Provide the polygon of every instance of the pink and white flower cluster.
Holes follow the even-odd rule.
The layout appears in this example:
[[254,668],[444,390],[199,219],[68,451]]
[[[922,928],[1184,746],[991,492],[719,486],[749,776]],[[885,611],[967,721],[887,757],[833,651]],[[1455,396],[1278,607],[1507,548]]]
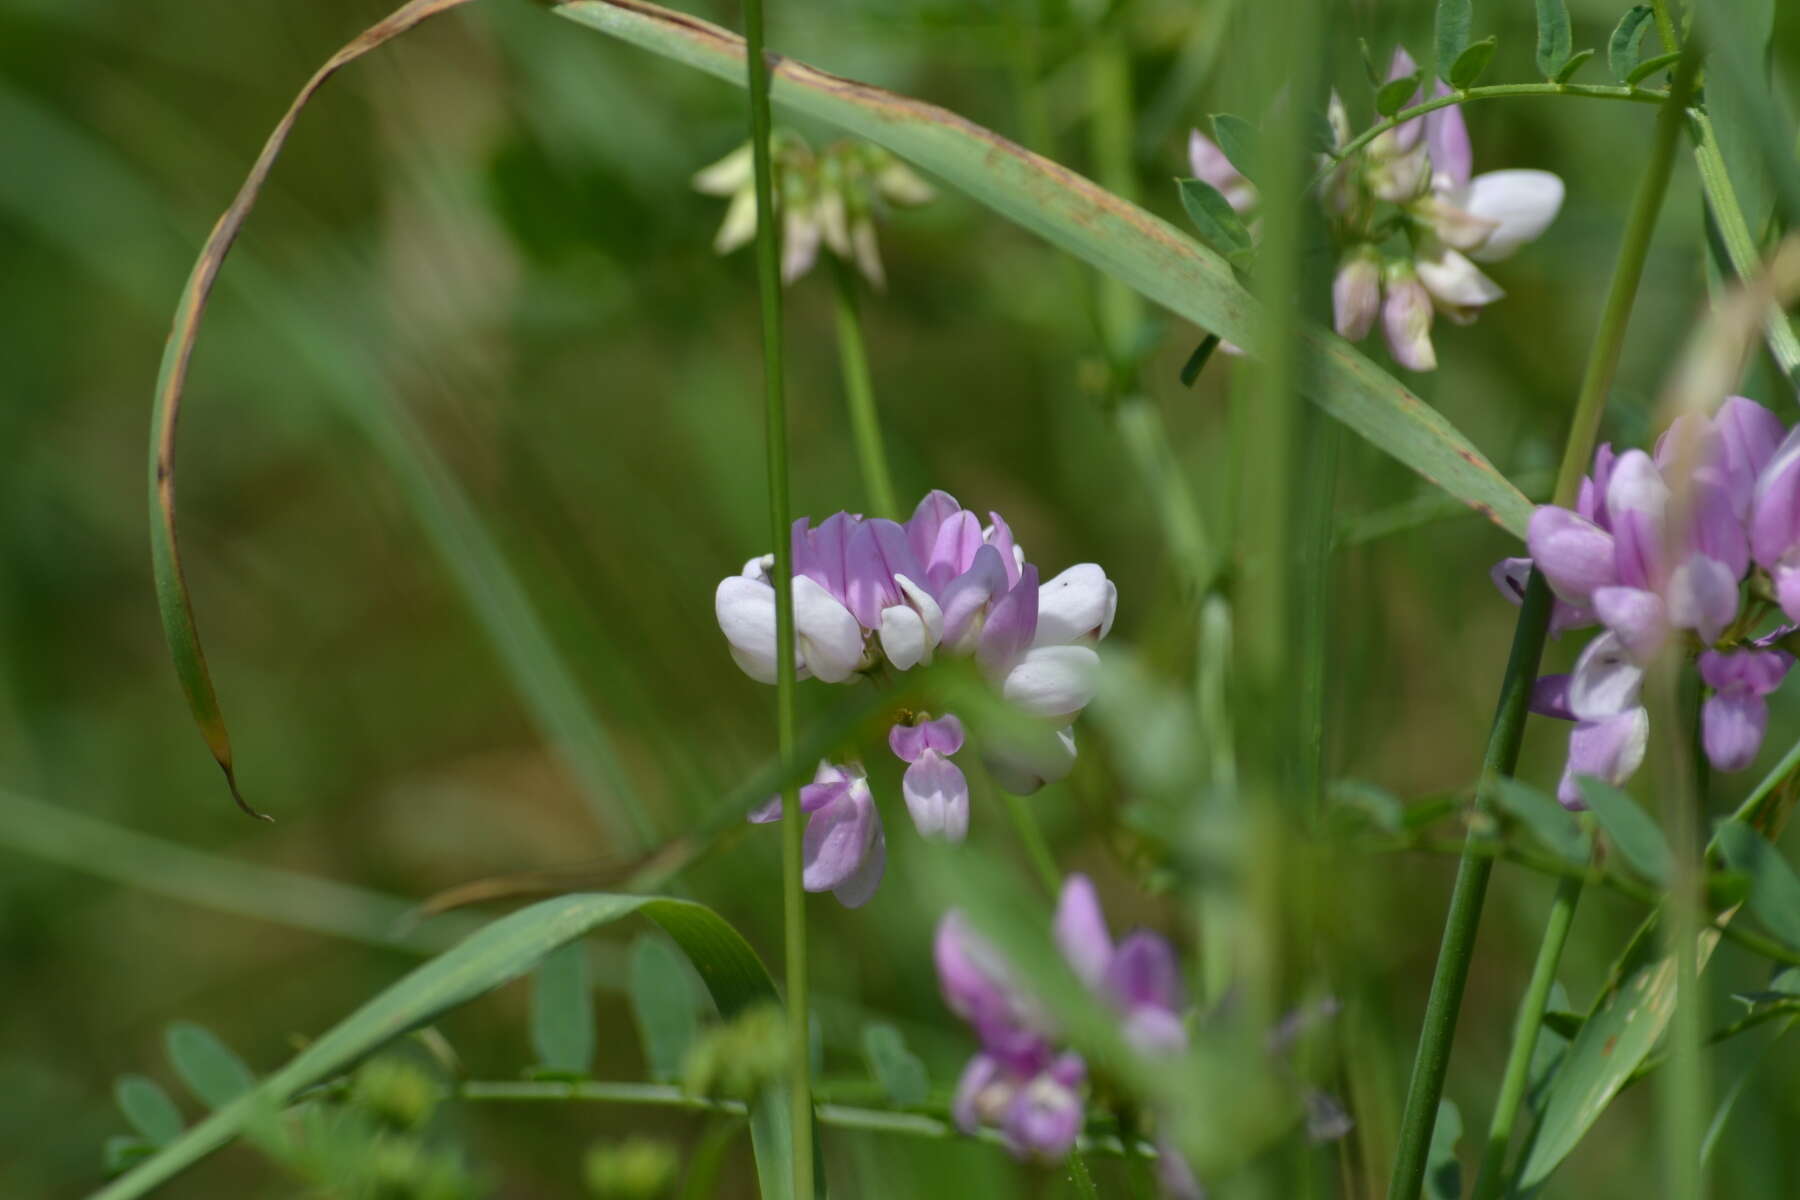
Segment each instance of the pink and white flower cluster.
[[[902,671],[929,664],[940,654],[970,655],[1006,701],[1048,725],[1047,736],[1033,744],[983,746],[983,761],[1001,788],[1024,795],[1069,774],[1076,754],[1071,724],[1094,695],[1099,661],[1094,645],[1111,630],[1117,589],[1097,564],[1079,564],[1042,583],[1003,518],[992,512],[986,525],[944,491],[932,491],[904,523],[840,512],[813,527],[804,517],[792,529],[796,669],[800,677],[842,684],[887,669]],[[885,836],[861,766],[825,764],[799,798],[807,815],[805,886],[855,907],[873,894],[885,860]],[[965,730],[957,716],[917,714],[890,730],[889,747],[907,765],[902,790],[915,825],[922,835],[960,841],[969,827],[969,788],[953,757],[964,748]],[[717,585],[715,612],[738,666],[759,682],[775,682],[777,665],[773,555],[762,555]],[[779,799],[752,814],[752,820],[775,820],[781,815]]]
[[1516,603],[1534,564],[1556,595],[1552,633],[1599,624],[1603,630],[1581,653],[1571,674],[1538,680],[1535,710],[1575,722],[1558,797],[1566,806],[1581,807],[1580,776],[1622,785],[1642,763],[1651,727],[1640,695],[1646,667],[1672,645],[1692,658],[1709,693],[1701,710],[1702,746],[1714,768],[1739,771],[1754,761],[1767,728],[1767,697],[1780,686],[1794,660],[1781,646],[1800,628],[1800,428],[1787,431],[1773,413],[1750,399],[1733,395],[1709,418],[1684,416],[1659,441],[1653,454],[1601,445],[1573,510],[1549,505],[1535,510],[1526,535],[1531,557],[1505,560],[1494,569],[1495,582]]
[[[1437,314],[1461,325],[1473,322],[1483,307],[1503,297],[1505,292],[1475,264],[1502,260],[1542,234],[1560,210],[1565,188],[1559,177],[1546,171],[1517,169],[1473,174],[1473,153],[1461,108],[1451,105],[1410,120],[1376,136],[1366,147],[1336,163],[1325,177],[1320,196],[1334,239],[1344,249],[1333,285],[1334,326],[1349,341],[1362,341],[1379,322],[1393,359],[1410,370],[1430,371],[1437,365],[1430,329]],[[1222,193],[1236,211],[1248,215],[1259,200],[1255,188],[1212,141],[1196,130],[1189,139],[1193,173]],[[1344,105],[1334,91],[1327,114],[1337,148],[1352,140]],[[1404,49],[1395,50],[1389,80],[1410,77],[1418,68]],[[1441,82],[1435,85],[1434,98],[1451,94]],[[1424,101],[1422,90],[1408,101],[1408,108]]]

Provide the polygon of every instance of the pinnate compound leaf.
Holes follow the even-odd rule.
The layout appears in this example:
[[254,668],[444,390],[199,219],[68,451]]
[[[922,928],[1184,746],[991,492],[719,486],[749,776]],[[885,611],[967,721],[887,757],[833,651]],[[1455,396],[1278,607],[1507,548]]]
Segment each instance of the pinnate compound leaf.
[[887,1023],[870,1023],[864,1027],[862,1035],[863,1050],[873,1075],[893,1105],[900,1108],[913,1108],[925,1102],[929,1089],[928,1076],[923,1062],[906,1047],[903,1037],[897,1029]]
[[1252,252],[1252,240],[1247,228],[1222,193],[1201,179],[1181,179],[1178,184],[1182,205],[1205,243],[1233,264],[1241,267],[1247,264]]
[[1419,89],[1423,76],[1423,71],[1416,71],[1409,75],[1386,82],[1376,91],[1375,106],[1379,114],[1384,117],[1392,117],[1403,108]]
[[210,1108],[219,1109],[252,1089],[256,1081],[253,1073],[238,1056],[207,1028],[191,1022],[175,1022],[165,1031],[165,1049],[171,1064],[190,1092]]
[[1568,61],[1572,51],[1572,38],[1569,14],[1564,0],[1535,0],[1537,20],[1536,66],[1546,79],[1553,79]]
[[1497,46],[1496,38],[1490,36],[1470,45],[1458,56],[1450,67],[1447,81],[1453,89],[1463,90],[1473,86],[1486,70],[1492,59]]
[[178,1108],[163,1089],[153,1081],[144,1076],[132,1074],[120,1077],[114,1084],[114,1096],[120,1110],[130,1124],[151,1146],[158,1147],[168,1144],[180,1135],[184,1127],[184,1121]]
[[1641,62],[1628,73],[1624,82],[1630,86],[1634,86],[1659,71],[1673,66],[1680,59],[1680,52],[1676,51],[1655,56]]
[[1749,877],[1748,908],[1769,931],[1790,947],[1800,949],[1800,877],[1782,857],[1776,847],[1747,825],[1737,821],[1724,821],[1716,829],[1715,842],[1728,864]]
[[[772,66],[772,97],[777,104],[876,142],[1172,311],[1254,355],[1261,341],[1258,305],[1221,259],[1137,206],[945,109],[817,70],[789,57],[777,57]],[[1300,386],[1308,399],[1381,449],[1513,533],[1522,536],[1532,505],[1443,417],[1342,340],[1310,324],[1299,332],[1299,350],[1306,360]],[[742,40],[723,29],[641,0],[566,0],[555,13],[741,87],[745,82]]]
[[629,963],[628,986],[629,999],[652,1077],[662,1082],[680,1079],[684,1061],[700,1029],[700,999],[694,992],[688,971],[675,950],[659,938],[643,935],[634,940]]
[[[600,925],[638,912],[658,923],[691,960],[722,1016],[729,1018],[751,1008],[780,1002],[774,984],[755,952],[734,929],[710,909],[690,901],[643,895],[575,894],[540,902],[495,921],[411,972],[311,1042],[292,1061],[93,1196],[92,1200],[127,1200],[144,1195],[280,1109],[301,1089],[337,1074],[395,1038],[530,971],[547,953]],[[791,1105],[785,1089],[770,1089],[751,1102],[750,1125],[762,1195],[791,1196]],[[815,1158],[815,1173],[822,1196],[823,1172]]]
[[538,967],[533,978],[530,1025],[532,1045],[541,1069],[559,1075],[583,1077],[590,1071],[595,1048],[595,1017],[586,950],[580,940],[574,940],[548,953]]
[[1642,43],[1654,12],[1647,5],[1637,5],[1628,10],[1620,19],[1608,42],[1608,66],[1615,78],[1621,83],[1627,83],[1640,60]]
[[1661,830],[1640,805],[1622,790],[1594,777],[1582,776],[1578,781],[1583,798],[1614,845],[1634,870],[1646,880],[1665,887],[1672,875],[1673,855]]
[[1588,48],[1577,52],[1571,56],[1555,74],[1554,82],[1565,83],[1569,81],[1589,59],[1593,58],[1596,52],[1593,48]]
[[1468,85],[1455,83],[1453,65],[1459,62],[1469,47],[1472,18],[1472,0],[1438,0],[1435,21],[1435,58],[1438,74],[1454,87],[1463,87]]
[[1538,841],[1568,862],[1580,866],[1587,866],[1590,856],[1589,840],[1574,815],[1555,800],[1536,788],[1517,779],[1501,777],[1493,795],[1501,809],[1520,821]]

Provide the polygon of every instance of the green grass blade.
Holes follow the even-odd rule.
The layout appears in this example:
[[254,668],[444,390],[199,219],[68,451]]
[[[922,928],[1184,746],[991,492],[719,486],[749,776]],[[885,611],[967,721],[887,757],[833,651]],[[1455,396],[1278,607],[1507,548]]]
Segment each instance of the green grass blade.
[[271,134],[233,202],[218,221],[190,273],[177,306],[156,383],[149,460],[152,564],[158,603],[165,634],[189,708],[238,805],[250,815],[269,820],[245,801],[237,785],[228,731],[198,635],[191,598],[181,566],[176,516],[176,438],[181,400],[202,316],[222,264],[300,113],[321,85],[338,69],[430,17],[466,0],[412,0],[336,52],[304,85]]
[[[1674,955],[1651,956],[1613,988],[1579,1029],[1549,1085],[1544,1102],[1542,1119],[1519,1177],[1518,1186],[1522,1191],[1539,1185],[1573,1149],[1648,1056],[1673,1017],[1676,999],[1677,967]],[[1697,943],[1696,970],[1703,969],[1720,936],[1717,930],[1702,930]]]
[[[755,952],[733,928],[707,907],[687,901],[647,896],[590,894],[560,897],[531,906],[492,923],[447,952],[422,965],[309,1044],[305,1050],[247,1094],[231,1101],[165,1148],[95,1194],[94,1200],[123,1200],[144,1195],[240,1135],[254,1120],[283,1105],[303,1088],[335,1074],[392,1039],[529,971],[549,953],[600,925],[640,912],[662,926],[689,957],[723,1016],[729,1017],[751,1006],[779,1002],[774,984]],[[788,1119],[785,1096],[766,1096],[752,1106],[751,1128],[764,1196],[787,1197]]]
[[[1259,346],[1258,306],[1224,261],[1160,219],[1067,170],[947,110],[780,58],[773,73],[773,99],[787,108],[821,119],[885,146],[1168,309],[1252,352]],[[1512,532],[1522,534],[1532,506],[1449,422],[1344,341],[1308,325],[1299,334],[1308,361],[1300,376],[1308,399],[1380,448]],[[637,0],[572,0],[556,8],[556,13],[737,85],[743,84],[743,42],[720,27]]]

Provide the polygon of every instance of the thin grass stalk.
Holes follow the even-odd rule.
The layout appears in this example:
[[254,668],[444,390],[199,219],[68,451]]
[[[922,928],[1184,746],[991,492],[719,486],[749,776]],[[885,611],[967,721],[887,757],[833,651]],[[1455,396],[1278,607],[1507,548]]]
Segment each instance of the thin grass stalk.
[[1529,1075],[1549,996],[1583,888],[1583,879],[1568,876],[1559,882],[1525,995],[1522,1000],[1515,1023],[1512,1043],[1470,1200],[1497,1200],[1504,1185],[1505,1161],[1522,1101],[1529,1083]]
[[[767,488],[774,556],[777,680],[777,744],[785,774],[794,756],[796,675],[786,409],[783,382],[782,304],[777,221],[774,204],[769,70],[764,55],[764,0],[744,0],[746,59],[757,214],[755,249],[759,284],[766,411]],[[783,790],[783,897],[786,998],[791,1086],[792,1179],[794,1200],[813,1196],[812,1123],[804,893],[802,888],[804,823],[799,809],[798,788],[791,780]]]
[[857,293],[857,277],[852,267],[834,255],[830,255],[835,283],[835,324],[839,359],[851,430],[872,516],[897,519],[901,515],[887,463],[863,332]]
[[[1553,497],[1553,504],[1571,505],[1589,461],[1673,165],[1676,143],[1698,66],[1698,57],[1691,44],[1680,61],[1657,122],[1651,153],[1635,195],[1597,332],[1584,374]],[[1493,858],[1479,852],[1491,836],[1484,819],[1472,823],[1456,878],[1402,1120],[1401,1140],[1389,1189],[1389,1200],[1412,1200],[1420,1194],[1432,1134]],[[1520,612],[1476,800],[1478,818],[1491,813],[1493,782],[1514,770],[1551,607],[1548,586],[1534,571]]]

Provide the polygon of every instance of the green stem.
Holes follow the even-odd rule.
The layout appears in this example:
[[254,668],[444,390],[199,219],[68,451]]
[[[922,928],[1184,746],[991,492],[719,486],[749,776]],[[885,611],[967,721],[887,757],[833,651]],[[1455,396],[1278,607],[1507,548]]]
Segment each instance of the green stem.
[[[1458,868],[1402,1118],[1401,1133],[1388,1200],[1413,1200],[1421,1191],[1432,1131],[1443,1089],[1457,1016],[1471,963],[1474,942],[1493,859],[1480,851],[1491,837],[1486,820],[1472,822]],[[1541,575],[1532,573],[1518,619],[1496,714],[1491,728],[1477,800],[1478,818],[1490,811],[1492,790],[1497,777],[1511,774],[1515,768],[1550,613],[1551,595]]]
[[1500,1193],[1504,1179],[1504,1164],[1516,1120],[1529,1080],[1530,1069],[1548,1000],[1582,889],[1581,880],[1564,878],[1557,889],[1528,987],[1519,1009],[1510,1050],[1471,1200],[1494,1200]]
[[856,289],[856,275],[849,265],[830,255],[835,279],[835,319],[838,351],[852,433],[873,516],[897,518],[900,514],[886,459],[863,334]]
[[[760,298],[765,391],[768,493],[771,536],[773,541],[777,676],[777,743],[784,768],[792,763],[795,743],[796,642],[793,613],[787,430],[782,357],[782,304],[777,223],[774,202],[769,69],[764,54],[764,0],[744,0],[746,60],[757,209],[756,256]],[[797,787],[791,782],[784,788],[783,855],[784,946],[791,1081],[792,1176],[795,1200],[814,1195],[804,894],[802,886],[804,822],[800,818]]]
[[[1673,164],[1675,146],[1699,62],[1691,45],[1680,61],[1658,117],[1651,154],[1633,201],[1598,329],[1583,378],[1554,493],[1554,503],[1572,502],[1589,460]],[[1480,819],[1471,826],[1456,879],[1402,1120],[1401,1138],[1389,1192],[1389,1200],[1413,1200],[1421,1191],[1427,1156],[1492,861],[1476,852],[1491,836]],[[1521,611],[1476,799],[1478,817],[1490,812],[1493,780],[1514,770],[1551,605],[1548,588],[1534,571]]]
[[[1676,962],[1674,1009],[1669,1028],[1669,1065],[1657,1089],[1668,1193],[1672,1200],[1697,1200],[1705,1192],[1700,1150],[1710,1106],[1703,1049],[1706,1030],[1705,1001],[1699,989],[1701,931],[1705,924],[1698,817],[1704,806],[1704,774],[1695,768],[1704,760],[1697,744],[1700,736],[1698,690],[1695,686],[1691,714],[1692,742],[1681,738],[1659,738],[1657,786],[1674,865],[1666,908],[1671,918],[1665,924],[1665,950]],[[1682,663],[1672,651],[1652,670],[1646,690],[1653,728],[1679,728],[1685,707],[1678,695]]]
[[1659,90],[1636,87],[1549,83],[1489,84],[1432,98],[1402,110],[1358,135],[1343,147],[1332,152],[1333,158],[1339,162],[1359,151],[1377,136],[1414,118],[1439,109],[1485,99],[1524,96],[1571,96],[1587,98],[1620,100],[1648,104],[1662,104],[1669,93]]
[[[747,1115],[744,1101],[692,1095],[677,1085],[633,1082],[583,1081],[469,1081],[456,1086],[453,1093],[459,1100],[533,1103],[556,1102],[589,1102],[629,1104],[732,1115]],[[951,1122],[934,1115],[822,1103],[816,1109],[817,1122],[825,1126],[938,1140],[971,1139],[998,1146],[1006,1144],[1001,1132],[985,1128],[972,1135],[962,1134]],[[1122,1157],[1128,1149],[1118,1136],[1107,1132],[1083,1133],[1076,1145],[1082,1154]],[[1140,1141],[1130,1147],[1131,1154],[1153,1158],[1157,1152],[1153,1145]]]
[[1060,894],[1063,878],[1027,798],[1007,793],[1006,800],[1010,816],[1034,871],[1049,895],[1053,898]]
[[[1747,281],[1757,273],[1761,261],[1756,242],[1749,228],[1718,145],[1715,129],[1708,114],[1697,111],[1690,115],[1695,160],[1710,213],[1734,272],[1741,281]],[[1777,306],[1772,308],[1765,326],[1770,351],[1790,381],[1800,381],[1800,344],[1784,312]]]
[[1651,0],[1651,5],[1657,30],[1664,46],[1665,53],[1671,53],[1681,48],[1680,41],[1672,15],[1669,0]]

